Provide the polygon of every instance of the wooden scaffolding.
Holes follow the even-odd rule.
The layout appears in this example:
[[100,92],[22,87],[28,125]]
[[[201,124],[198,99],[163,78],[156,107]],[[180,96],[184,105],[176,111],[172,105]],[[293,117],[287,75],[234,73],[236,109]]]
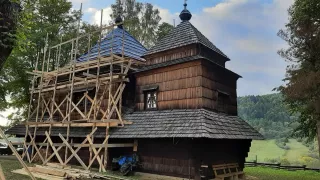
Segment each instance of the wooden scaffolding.
[[[25,124],[26,127],[25,140],[23,144],[25,150],[21,157],[27,159],[30,163],[34,162],[35,158],[40,159],[43,164],[47,164],[54,156],[62,166],[69,163],[74,157],[85,170],[89,170],[96,160],[100,171],[105,171],[106,166],[108,159],[107,149],[113,147],[132,147],[135,149],[136,143],[118,144],[108,144],[109,134],[109,128],[116,127],[120,128],[131,123],[122,119],[122,111],[121,106],[122,98],[122,94],[126,85],[129,80],[127,75],[132,66],[133,60],[124,56],[124,47],[125,42],[124,35],[122,37],[122,54],[113,54],[113,47],[114,33],[111,37],[111,47],[106,47],[110,51],[107,56],[101,55],[102,49],[107,49],[101,44],[102,40],[103,32],[108,31],[112,33],[114,28],[117,24],[105,27],[102,26],[102,12],[101,15],[100,31],[79,35],[79,30],[76,38],[67,41],[48,48],[48,41],[42,52],[38,54],[35,69],[29,73],[33,75],[32,83],[30,91],[30,101],[28,119]],[[85,127],[93,129],[81,143],[73,143],[70,137],[70,128],[83,128]],[[97,32],[99,36],[98,47],[98,52],[94,59],[90,54],[92,37]],[[105,128],[105,137],[102,143],[94,144],[94,135],[98,128]],[[79,45],[79,41],[83,42],[87,41],[86,56],[87,60],[79,62],[80,49]],[[85,163],[78,153],[81,148],[89,148],[90,154],[90,158],[89,163]],[[61,66],[62,50],[71,49],[68,55],[70,59],[69,63],[65,66]],[[65,129],[66,133],[58,133],[59,143],[52,139],[53,128]],[[45,132],[45,139],[40,142],[37,139],[37,134],[40,130]]]

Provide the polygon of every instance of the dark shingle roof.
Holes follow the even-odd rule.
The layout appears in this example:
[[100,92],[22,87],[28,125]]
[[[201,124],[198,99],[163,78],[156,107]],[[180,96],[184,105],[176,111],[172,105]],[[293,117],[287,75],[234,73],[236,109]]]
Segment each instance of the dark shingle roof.
[[183,63],[196,60],[204,59],[209,61],[213,63],[217,66],[219,66],[225,70],[226,71],[228,71],[234,74],[239,77],[241,77],[241,76],[226,68],[221,66],[210,59],[207,58],[200,55],[193,55],[195,56],[190,56],[176,59],[160,63],[154,64],[143,66],[136,70],[135,73],[146,71],[163,67],[166,67],[172,65]]
[[[141,60],[145,61],[141,57],[147,50],[144,46],[126,31],[124,29],[120,28],[116,28],[108,34],[102,39],[101,44],[100,55],[103,56],[110,56],[111,52],[111,46],[112,48],[113,55],[114,54],[122,55],[122,47],[124,50],[124,54],[126,57],[130,57],[137,60]],[[90,55],[89,57],[89,53],[87,53],[81,56],[77,61],[78,62],[88,61],[88,59],[95,59],[98,57],[99,47],[99,43],[97,43],[90,51]]]
[[188,21],[183,21],[176,27],[171,30],[171,32],[162,39],[156,43],[156,45],[151,48],[151,49],[147,51],[145,55],[147,55],[172,49],[192,44],[199,43],[207,47],[225,57],[229,59],[225,54],[221,51],[211,42],[196,28]]
[[[263,139],[262,135],[255,130],[243,120],[236,116],[230,116],[223,114],[203,109],[183,109],[179,110],[144,111],[138,111],[125,115],[123,119],[134,122],[130,125],[126,125],[122,128],[111,128],[110,133],[110,138],[188,138],[200,138],[223,139]],[[71,128],[70,134],[74,137],[83,137],[91,132],[91,128]],[[5,133],[9,134],[17,134],[24,135],[24,126],[17,126],[10,129]],[[52,135],[58,135],[58,133],[66,134],[66,128],[53,128]],[[105,137],[105,128],[101,128],[95,133],[95,137]],[[44,129],[39,128],[37,135],[44,134]]]

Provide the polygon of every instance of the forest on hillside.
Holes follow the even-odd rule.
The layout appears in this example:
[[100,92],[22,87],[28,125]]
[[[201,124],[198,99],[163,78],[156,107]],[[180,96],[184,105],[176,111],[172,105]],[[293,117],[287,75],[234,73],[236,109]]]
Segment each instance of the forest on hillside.
[[[291,149],[287,144],[290,138],[294,138],[292,134],[297,126],[299,125],[298,118],[298,114],[291,114],[287,105],[283,101],[284,99],[281,93],[276,93],[274,94],[264,95],[260,95],[256,96],[252,95],[240,97],[238,97],[238,115],[252,126],[258,131],[267,139],[275,139],[276,145],[283,149]],[[315,151],[316,146],[315,143],[304,138],[296,138],[300,142],[301,142],[311,150],[311,151]]]
[[280,94],[268,94],[270,95],[255,96],[253,95],[241,97],[238,98],[238,114],[241,118],[245,120],[263,135],[268,139],[274,139],[285,138],[290,136],[294,128],[299,124],[296,121],[298,116],[291,115],[288,108],[283,101],[283,96]]

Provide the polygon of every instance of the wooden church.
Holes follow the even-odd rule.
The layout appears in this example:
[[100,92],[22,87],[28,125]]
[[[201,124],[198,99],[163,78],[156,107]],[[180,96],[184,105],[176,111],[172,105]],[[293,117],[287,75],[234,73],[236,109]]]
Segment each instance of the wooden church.
[[[111,52],[129,58],[136,63],[136,68],[128,70],[127,81],[121,95],[117,98],[111,98],[111,103],[119,99],[121,111],[121,127],[114,128],[110,125],[110,130],[106,136],[106,126],[95,124],[94,139],[95,143],[103,143],[107,135],[109,144],[133,143],[135,146],[115,146],[107,149],[107,161],[111,162],[112,158],[135,153],[140,157],[141,165],[138,171],[180,177],[198,179],[203,174],[202,167],[210,169],[205,176],[210,177],[216,176],[210,167],[219,165],[232,164],[237,164],[237,171],[242,171],[247,156],[253,139],[263,139],[261,135],[243,120],[237,116],[237,81],[241,76],[227,69],[224,64],[230,59],[189,22],[192,16],[185,6],[180,15],[181,23],[172,29],[170,33],[148,50],[129,34],[121,24],[113,30],[112,40],[110,32],[99,44],[113,44]],[[33,125],[34,142],[46,142],[41,145],[50,144],[44,140],[50,138],[54,141],[61,143],[58,136],[68,136],[74,143],[83,141],[92,131],[92,127],[76,126],[71,126],[67,128],[51,123],[48,127]],[[79,63],[86,63],[95,58],[99,55],[105,57],[111,56],[109,46],[101,46],[101,48],[94,47],[75,61]],[[84,90],[87,98],[95,99],[93,94],[101,92],[92,87],[81,91],[75,88],[71,91],[74,96],[68,100],[79,99],[80,101]],[[26,125],[18,125],[10,129],[5,133],[33,139],[25,134]],[[63,99],[68,93],[58,89],[59,85],[55,87],[56,104],[63,106]],[[67,122],[68,116],[59,117],[59,110],[48,115],[53,122]],[[78,153],[83,162],[91,162],[88,149],[80,149]],[[113,65],[114,69],[119,69],[118,75],[120,76],[126,66],[119,66]],[[89,72],[98,76],[100,69],[81,74],[88,76]],[[121,36],[125,36],[128,42],[123,45],[120,39]],[[90,109],[79,108],[79,116]],[[102,99],[101,104],[107,104],[108,98]],[[70,122],[74,119],[82,119],[71,115]],[[50,136],[46,136],[46,132],[50,127]],[[80,76],[72,83],[76,84],[78,79],[85,78]],[[121,23],[121,19],[117,18],[116,23]],[[91,99],[88,104],[96,104]],[[91,120],[85,124],[96,122]],[[105,116],[108,111],[99,116]],[[78,163],[72,160],[68,163]],[[48,92],[43,89],[41,93]],[[61,110],[60,114],[66,113]],[[77,76],[77,72],[72,75]]]

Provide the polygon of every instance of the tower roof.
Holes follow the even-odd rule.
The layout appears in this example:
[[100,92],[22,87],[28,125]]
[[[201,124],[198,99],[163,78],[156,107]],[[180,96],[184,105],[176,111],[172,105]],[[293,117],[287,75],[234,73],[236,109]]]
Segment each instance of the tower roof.
[[229,59],[226,55],[211,42],[196,28],[188,21],[182,21],[179,25],[171,30],[166,36],[156,43],[156,45],[146,52],[145,55],[147,55],[172,49],[192,44],[201,44],[214,51],[226,58]]
[[[102,57],[111,55],[111,49],[113,54],[122,55],[122,49],[124,52],[124,56],[132,58],[136,60],[144,61],[144,59],[140,57],[148,50],[144,47],[144,46],[125,30],[123,29],[121,25],[109,33],[101,40],[100,55]],[[99,53],[99,42],[95,45],[94,45],[88,53],[84,54],[79,58],[78,57],[77,62],[82,62],[95,59],[98,57]]]

